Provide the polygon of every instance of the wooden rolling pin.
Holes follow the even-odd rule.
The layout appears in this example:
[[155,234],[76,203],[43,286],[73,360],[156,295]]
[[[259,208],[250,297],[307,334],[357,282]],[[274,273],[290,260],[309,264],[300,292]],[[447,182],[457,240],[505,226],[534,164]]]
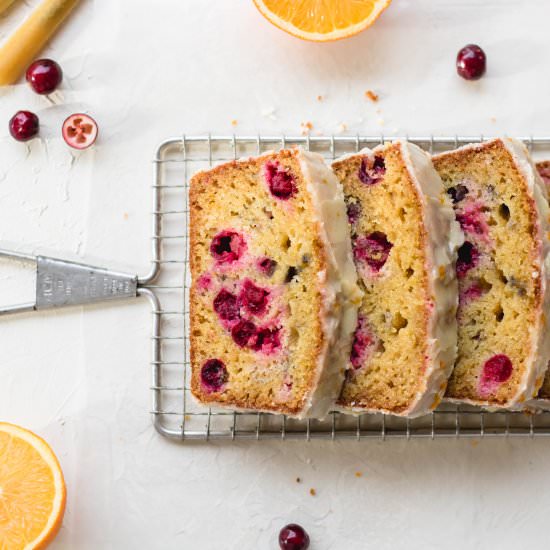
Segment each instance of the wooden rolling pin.
[[0,49],[0,86],[13,84],[17,80],[36,57],[46,43],[80,0],[43,0]]
[[0,14],[1,14],[5,11],[13,4],[15,0],[0,0]]

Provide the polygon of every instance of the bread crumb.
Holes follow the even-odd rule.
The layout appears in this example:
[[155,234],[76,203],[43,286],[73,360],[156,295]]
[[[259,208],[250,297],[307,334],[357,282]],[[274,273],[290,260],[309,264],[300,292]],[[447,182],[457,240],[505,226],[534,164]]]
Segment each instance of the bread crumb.
[[492,116],[491,118],[490,116],[490,120],[492,123],[496,123],[496,117]]
[[343,133],[347,130],[347,126],[344,122],[340,123],[338,127],[338,131],[339,133]]
[[234,120],[231,120],[231,125],[235,127],[236,125],[237,127],[238,121],[236,119],[232,119]]
[[309,134],[313,128],[313,124],[309,121],[305,121],[307,122],[302,122],[300,126],[301,128],[301,134],[304,135],[304,136]]
[[311,496],[316,496],[316,494],[317,494],[315,489],[313,488],[311,488],[309,492]]
[[362,472],[358,471],[356,473],[355,471],[355,476],[358,478],[362,477]]
[[123,215],[123,219],[126,220],[128,220],[129,219],[129,215],[126,211]]
[[301,481],[302,481],[300,477],[296,477],[296,483],[301,483]]
[[372,101],[373,102],[377,102],[379,98],[379,97],[376,93],[371,90],[367,90],[365,93],[365,97]]
[[474,440],[471,441],[471,445],[472,447],[476,447],[479,443],[479,441],[474,439]]
[[322,95],[318,95],[316,99],[320,102],[324,100],[322,99],[324,99]]

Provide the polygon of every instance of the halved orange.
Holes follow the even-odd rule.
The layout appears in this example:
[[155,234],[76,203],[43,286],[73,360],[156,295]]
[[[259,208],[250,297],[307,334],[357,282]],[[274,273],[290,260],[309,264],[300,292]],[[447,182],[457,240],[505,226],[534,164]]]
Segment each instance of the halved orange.
[[46,442],[31,432],[15,425],[0,422],[0,549],[19,550],[33,550],[45,548],[57,533],[61,525],[65,508],[66,490],[64,479],[58,460]]
[[297,37],[307,40],[323,42],[341,39],[354,35],[370,26],[388,6],[392,0],[253,0],[260,12],[272,23],[283,30]]

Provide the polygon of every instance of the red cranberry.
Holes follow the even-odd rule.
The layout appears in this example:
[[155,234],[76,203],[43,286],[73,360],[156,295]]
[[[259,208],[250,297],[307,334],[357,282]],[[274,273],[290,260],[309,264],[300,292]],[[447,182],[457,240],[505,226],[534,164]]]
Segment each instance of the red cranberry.
[[478,282],[475,282],[465,290],[460,293],[459,299],[459,303],[463,304],[476,299],[480,298],[486,291]]
[[98,126],[95,120],[87,114],[80,113],[76,113],[67,117],[62,126],[62,135],[66,143],[72,148],[80,150],[86,149],[95,143],[99,131]]
[[232,263],[238,260],[246,250],[246,243],[242,235],[234,231],[228,230],[224,230],[216,235],[212,241],[210,248],[211,254],[216,260],[218,264]]
[[38,134],[39,128],[39,119],[35,114],[29,111],[19,111],[9,120],[9,130],[12,137],[18,141],[24,142],[33,138]]
[[464,233],[483,236],[488,235],[489,229],[480,206],[470,205],[462,212],[456,215],[456,218],[460,225]]
[[232,321],[236,320],[240,317],[239,306],[237,298],[238,297],[225,289],[221,289],[215,298],[213,303],[214,309],[221,319],[227,321]]
[[239,296],[239,301],[247,312],[253,315],[257,315],[259,316],[264,314],[267,308],[268,303],[269,291],[258,286],[252,281],[247,278],[244,282],[242,289]]
[[227,381],[228,377],[228,372],[223,362],[218,359],[208,359],[201,368],[201,380],[204,387],[210,391],[219,391]]
[[360,203],[356,202],[351,202],[347,204],[347,215],[349,223],[353,225],[357,222],[361,213],[361,207]]
[[470,241],[465,241],[458,251],[458,258],[456,264],[456,270],[458,278],[463,278],[467,273],[470,270],[476,267],[479,261],[480,254],[476,247]]
[[266,180],[271,193],[277,198],[283,200],[288,200],[297,193],[297,188],[294,176],[289,171],[277,162],[269,161],[265,164],[264,171]]
[[393,245],[387,238],[385,234],[378,231],[376,231],[366,236],[361,236],[355,240],[353,248],[356,261],[363,261],[367,263],[371,269],[377,272],[384,266],[388,258]]
[[279,534],[279,544],[281,550],[308,550],[310,543],[310,538],[306,531],[298,524],[289,524],[282,528]]
[[457,54],[456,65],[458,75],[467,80],[476,80],[482,77],[486,70],[486,56],[483,50],[478,45],[470,44],[460,50]]
[[483,393],[489,393],[501,384],[507,381],[511,377],[513,369],[512,363],[509,357],[503,354],[497,354],[486,361],[482,369],[480,384],[480,391]]
[[50,59],[40,59],[33,62],[28,68],[26,72],[26,79],[36,93],[41,94],[51,94],[58,86],[62,79],[62,70],[58,63]]
[[252,339],[256,334],[256,327],[254,323],[250,321],[246,320],[242,320],[233,327],[231,331],[231,335],[235,343],[240,347],[247,347]]
[[383,178],[386,170],[384,158],[379,156],[373,158],[366,156],[362,159],[358,174],[359,179],[364,183],[368,185],[373,185],[379,183]]
[[513,366],[509,357],[503,354],[497,354],[489,359],[484,365],[483,370],[483,377],[488,380],[498,383],[502,383],[508,380],[512,374]]
[[268,329],[270,328],[263,328],[258,330],[253,341],[251,346],[255,351],[267,354],[274,353],[279,350],[281,346],[280,335],[280,328]]
[[262,273],[268,277],[272,276],[277,266],[277,262],[271,258],[265,257],[259,260],[257,264],[258,268]]
[[365,318],[360,316],[354,336],[350,358],[352,365],[356,370],[363,366],[368,354],[369,349],[373,346],[375,340],[373,335],[368,326]]

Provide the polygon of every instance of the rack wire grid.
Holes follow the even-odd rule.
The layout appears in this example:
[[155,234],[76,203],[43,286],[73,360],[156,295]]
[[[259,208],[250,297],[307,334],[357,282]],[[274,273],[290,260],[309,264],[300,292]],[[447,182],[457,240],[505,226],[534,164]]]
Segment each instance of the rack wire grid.
[[[161,143],[154,158],[153,269],[158,275],[152,284],[149,279],[141,293],[147,295],[153,304],[152,407],[151,412],[155,429],[164,436],[184,440],[297,439],[310,440],[413,438],[523,436],[533,437],[550,435],[550,412],[531,414],[519,412],[487,412],[473,407],[443,404],[434,412],[421,418],[409,419],[376,414],[348,415],[334,411],[324,420],[298,420],[265,413],[239,412],[205,407],[195,402],[190,393],[189,324],[189,291],[191,279],[189,265],[189,206],[188,199],[189,179],[197,171],[219,163],[265,152],[298,145],[321,154],[330,161],[344,154],[375,146],[398,137],[372,136],[207,136],[177,136]],[[414,136],[401,136],[432,153],[452,149],[464,144],[482,141],[490,137],[478,136]],[[520,137],[535,156],[550,155],[550,137]]]

